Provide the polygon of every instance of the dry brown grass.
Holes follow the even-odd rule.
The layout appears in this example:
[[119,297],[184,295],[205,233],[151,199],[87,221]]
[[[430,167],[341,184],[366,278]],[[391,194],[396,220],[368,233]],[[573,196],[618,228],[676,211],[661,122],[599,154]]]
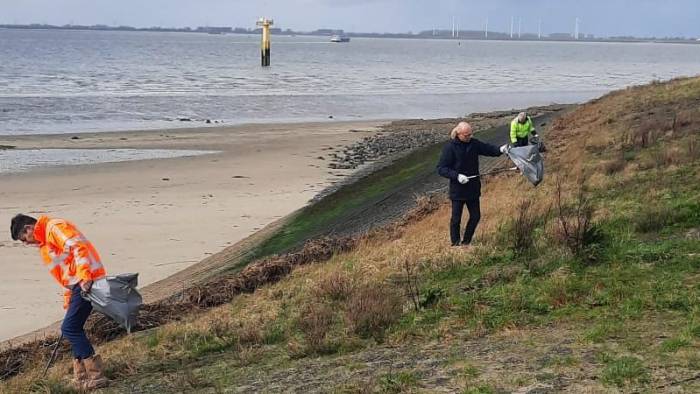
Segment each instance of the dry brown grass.
[[616,155],[614,159],[606,161],[602,163],[601,168],[605,175],[609,176],[620,172],[625,169],[627,163],[621,153]]
[[[381,336],[385,328],[399,317],[408,301],[390,281],[402,272],[402,262],[409,261],[422,265],[420,269],[438,268],[442,265],[477,264],[479,253],[493,251],[504,217],[517,217],[518,205],[512,196],[517,192],[520,198],[530,200],[534,211],[544,212],[556,195],[555,176],[563,178],[567,190],[575,190],[577,175],[588,170],[589,146],[602,154],[621,148],[623,131],[639,127],[641,120],[630,115],[645,105],[672,106],[689,97],[697,101],[700,79],[673,81],[660,92],[648,87],[640,87],[608,95],[554,121],[547,137],[550,150],[545,157],[548,176],[536,189],[517,176],[507,175],[495,177],[483,182],[482,219],[475,237],[477,246],[470,251],[451,247],[448,234],[449,206],[439,197],[422,200],[413,216],[383,233],[376,232],[354,241],[311,245],[305,252],[288,256],[287,260],[277,257],[265,260],[237,280],[223,279],[211,288],[199,287],[184,296],[189,305],[207,305],[209,310],[190,307],[182,320],[163,324],[159,328],[98,346],[115,378],[137,373],[144,366],[180,356],[191,350],[188,344],[194,336],[206,334],[208,338],[234,338],[243,363],[247,353],[253,359],[271,327],[286,315],[296,322],[303,316],[312,316],[308,326],[298,328],[319,347],[327,338],[333,320],[325,308],[330,302],[340,306],[337,312],[349,330],[348,335]],[[37,355],[34,364],[28,363],[24,373],[8,382],[2,389],[8,392],[21,392],[39,379],[39,370],[50,341],[27,349],[25,355]],[[697,131],[693,135],[694,117],[678,112],[675,128],[686,135],[683,145],[669,145],[674,149],[684,149],[682,157],[698,159]],[[511,280],[520,274],[521,267],[511,269],[495,268],[487,273],[484,280],[492,283]],[[291,336],[284,339],[290,354],[302,354],[304,346]],[[68,362],[64,360],[49,372],[49,378],[58,379],[69,370]],[[598,166],[589,180],[592,185],[610,182]],[[555,305],[565,305],[567,298],[554,287],[550,296]],[[674,128],[673,123],[648,124],[647,129]],[[568,272],[554,272],[564,282]],[[184,311],[173,308],[169,313],[182,315]],[[315,261],[327,261],[323,264],[309,264]],[[564,193],[565,201],[572,195]],[[639,97],[629,97],[632,91]]]
[[696,134],[695,138],[688,139],[686,147],[686,153],[688,158],[691,162],[700,159],[700,142],[698,137]]
[[313,353],[321,353],[325,347],[326,338],[334,322],[335,314],[332,306],[326,303],[320,302],[311,302],[303,309],[297,323],[303,334],[308,345],[308,349]]
[[529,251],[533,247],[535,242],[534,235],[534,231],[538,224],[539,218],[533,210],[533,202],[530,200],[522,200],[517,206],[517,216],[512,222],[512,228],[510,231],[512,239],[512,247],[516,254],[523,254]]
[[369,338],[382,339],[385,329],[398,320],[402,313],[403,309],[404,300],[397,294],[396,290],[387,285],[367,284],[358,288],[352,295],[347,302],[346,317],[348,325],[352,332],[364,338]]
[[315,297],[321,299],[327,299],[333,301],[345,301],[353,291],[355,287],[355,278],[351,277],[349,273],[341,270],[331,270],[319,279],[312,291]]

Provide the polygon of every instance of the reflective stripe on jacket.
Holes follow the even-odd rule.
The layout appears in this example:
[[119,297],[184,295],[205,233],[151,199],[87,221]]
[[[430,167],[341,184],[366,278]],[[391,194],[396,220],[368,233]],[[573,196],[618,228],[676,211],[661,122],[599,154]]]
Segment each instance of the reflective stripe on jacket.
[[528,115],[526,122],[521,124],[516,117],[511,123],[510,132],[510,139],[511,143],[516,143],[518,138],[524,138],[528,136],[531,132],[535,130],[533,123],[530,117]]
[[106,273],[97,250],[72,223],[62,219],[41,216],[35,225],[34,236],[40,244],[40,252],[45,265],[56,281],[67,290],[64,294],[64,309],[68,306],[72,287],[83,281],[92,281],[104,277]]

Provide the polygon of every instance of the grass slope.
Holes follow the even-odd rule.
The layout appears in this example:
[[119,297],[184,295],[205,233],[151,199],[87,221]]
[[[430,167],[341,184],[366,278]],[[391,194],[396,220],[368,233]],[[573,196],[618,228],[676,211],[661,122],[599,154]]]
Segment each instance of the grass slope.
[[[362,240],[356,250],[334,256],[329,261],[300,267],[282,281],[235,299],[231,304],[102,346],[113,386],[104,392],[453,392],[474,393],[523,392],[700,392],[700,104],[700,79],[696,77],[629,89],[604,96],[558,119],[547,127],[547,180],[535,189],[516,176],[506,175],[491,179],[484,186],[478,245],[467,250],[448,246],[449,207],[445,204],[434,213],[395,232],[379,233]],[[38,367],[2,385],[3,392],[72,392],[63,379],[69,364],[61,363],[43,380]],[[422,167],[417,156],[415,164],[381,178],[387,189],[377,186],[375,197],[429,167]],[[300,217],[295,228],[305,233],[329,221],[334,209],[328,208],[328,216]],[[368,195],[349,193],[343,204],[361,204]],[[290,230],[284,243],[292,244],[297,237]]]

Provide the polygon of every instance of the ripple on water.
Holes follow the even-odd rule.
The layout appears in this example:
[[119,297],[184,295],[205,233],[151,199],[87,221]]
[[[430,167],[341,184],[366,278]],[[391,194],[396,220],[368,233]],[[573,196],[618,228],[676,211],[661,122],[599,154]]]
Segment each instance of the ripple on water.
[[26,150],[0,150],[0,174],[24,172],[36,169],[54,167],[131,161],[196,156],[217,153],[216,151],[192,150],[139,149],[30,149]]

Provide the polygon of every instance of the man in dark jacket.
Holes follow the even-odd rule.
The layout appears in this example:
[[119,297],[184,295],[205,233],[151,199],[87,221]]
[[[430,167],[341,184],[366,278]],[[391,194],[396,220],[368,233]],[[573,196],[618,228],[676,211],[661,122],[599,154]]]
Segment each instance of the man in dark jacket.
[[[452,201],[452,212],[450,224],[450,238],[453,246],[466,245],[470,244],[480,218],[480,205],[481,185],[479,177],[472,177],[479,174],[479,155],[497,157],[506,152],[507,144],[499,147],[472,138],[473,133],[472,128],[467,122],[461,122],[451,131],[451,141],[447,143],[443,149],[437,168],[439,174],[450,180],[449,187],[449,196]],[[460,243],[460,226],[464,205],[466,205],[470,216]]]

